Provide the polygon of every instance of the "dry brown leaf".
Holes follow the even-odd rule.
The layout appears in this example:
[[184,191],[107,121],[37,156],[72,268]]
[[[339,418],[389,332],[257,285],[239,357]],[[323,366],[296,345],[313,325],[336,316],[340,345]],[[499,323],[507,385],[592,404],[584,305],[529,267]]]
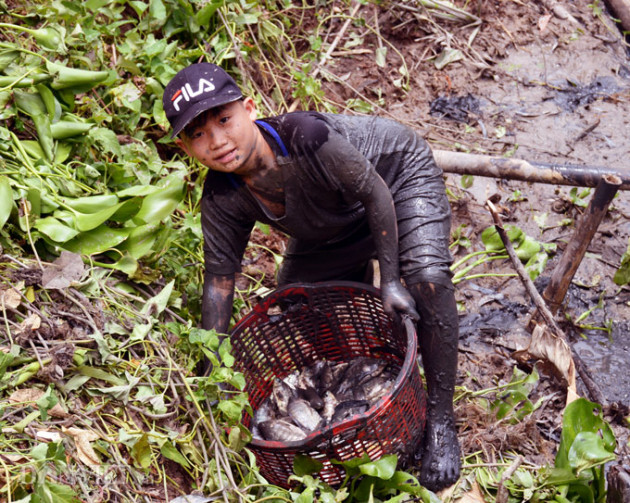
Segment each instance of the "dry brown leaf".
[[567,404],[578,398],[576,387],[576,371],[575,366],[570,348],[565,341],[553,334],[545,324],[536,324],[532,334],[528,348],[514,352],[513,356],[517,359],[527,359],[531,357],[540,359],[551,364],[557,375],[564,380],[567,386]]
[[22,332],[28,330],[36,330],[40,328],[41,324],[41,319],[36,313],[32,313],[20,323],[20,329]]
[[11,289],[2,289],[0,292],[0,306],[4,306],[6,308],[10,308],[15,309],[21,304],[22,298],[18,291]]
[[42,286],[47,289],[64,289],[69,287],[75,282],[79,281],[83,276],[85,271],[85,267],[80,255],[72,252],[62,251],[61,255],[51,264],[44,269],[42,275]]
[[477,482],[474,481],[470,490],[466,493],[459,497],[455,499],[451,499],[456,486],[454,485],[441,491],[437,493],[441,501],[451,501],[454,503],[485,503],[485,500]]
[[[23,389],[18,389],[9,396],[9,403],[35,403],[45,392],[36,388],[27,388]],[[62,406],[58,403],[47,411],[51,417],[61,418],[65,418],[69,416],[68,412],[64,410]]]
[[91,445],[90,442],[98,439],[99,435],[93,431],[72,427],[68,428],[62,427],[62,432],[72,438],[74,442],[76,450],[76,457],[87,466],[97,471],[101,464],[101,462]]

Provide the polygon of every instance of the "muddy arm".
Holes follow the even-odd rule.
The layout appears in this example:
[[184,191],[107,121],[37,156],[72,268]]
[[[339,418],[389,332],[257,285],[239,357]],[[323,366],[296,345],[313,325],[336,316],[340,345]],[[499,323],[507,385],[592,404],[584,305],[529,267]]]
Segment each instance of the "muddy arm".
[[399,262],[398,235],[397,224],[394,203],[389,188],[381,177],[377,175],[375,182],[369,195],[362,200],[365,207],[369,225],[374,240],[379,262],[381,277],[381,291],[382,299],[386,312],[392,316],[396,313],[407,314],[417,321],[418,317],[413,299],[409,293],[402,285],[400,281]]

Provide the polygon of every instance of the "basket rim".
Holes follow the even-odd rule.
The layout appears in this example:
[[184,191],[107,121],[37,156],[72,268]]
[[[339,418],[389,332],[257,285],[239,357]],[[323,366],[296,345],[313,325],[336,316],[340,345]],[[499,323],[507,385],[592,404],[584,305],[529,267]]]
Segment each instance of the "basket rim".
[[[402,385],[411,373],[416,362],[417,352],[417,341],[415,325],[409,316],[403,316],[402,321],[407,338],[405,359],[391,390],[373,404],[366,412],[354,415],[344,421],[332,424],[312,432],[303,439],[296,441],[272,441],[252,438],[249,445],[255,448],[272,449],[277,452],[293,452],[297,449],[303,450],[319,445],[335,436],[365,424],[378,417],[384,412],[383,406],[395,399],[402,389]],[[297,283],[286,285],[276,290],[261,300],[254,310],[244,317],[241,322],[246,319],[266,312],[270,304],[286,290],[297,289],[312,289],[336,287],[351,287],[368,292],[380,297],[380,289],[368,284],[348,281],[338,281],[334,282],[308,283]]]

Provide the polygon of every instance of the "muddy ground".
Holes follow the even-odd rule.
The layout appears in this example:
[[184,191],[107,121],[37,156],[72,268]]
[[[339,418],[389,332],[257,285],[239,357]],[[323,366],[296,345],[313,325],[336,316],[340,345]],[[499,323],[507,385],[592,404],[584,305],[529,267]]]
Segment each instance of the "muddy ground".
[[[417,128],[435,149],[509,156],[535,161],[626,169],[630,128],[630,62],[628,50],[610,17],[597,9],[597,2],[560,0],[555,13],[545,7],[551,2],[502,1],[476,2],[481,23],[471,46],[466,45],[476,27],[455,23],[433,25],[421,16],[410,23],[412,14],[393,3],[379,12],[377,25],[382,36],[393,42],[404,57],[410,72],[410,88],[406,94],[393,84],[399,76],[400,60],[391,52],[385,68],[374,67],[374,52],[339,54],[329,69],[339,78],[326,83],[327,95],[347,100],[355,92],[380,103],[374,113],[396,118]],[[630,373],[625,371],[630,363],[628,326],[630,318],[630,289],[615,285],[612,280],[627,246],[630,229],[630,206],[627,193],[619,192],[577,272],[558,319],[609,405],[605,412],[618,434],[620,459],[628,461],[626,421],[630,399]],[[480,233],[493,222],[484,204],[490,196],[498,204],[506,223],[515,225],[539,241],[558,245],[540,280],[549,275],[571,236],[589,198],[580,187],[575,194],[567,187],[477,177],[464,189],[461,175],[446,174],[453,211],[453,230],[460,229],[472,242],[471,248],[454,247],[455,260],[482,247]],[[519,278],[491,277],[461,282],[457,288],[461,333],[458,386],[470,390],[486,389],[509,381],[517,364],[511,353],[527,344],[529,335],[524,326],[533,306]],[[482,451],[490,461],[508,450],[524,454],[532,463],[552,463],[561,427],[561,413],[567,396],[562,385],[545,373],[532,393],[532,402],[544,396],[542,408],[515,426],[497,422],[489,412],[463,399],[457,405],[461,440],[466,454]],[[275,267],[270,254],[258,248],[247,258],[246,272],[272,277]],[[448,47],[461,50],[464,58],[437,70],[434,57]],[[285,242],[281,235],[256,233],[253,240],[281,253]],[[474,272],[513,273],[514,268],[508,259],[484,265]],[[367,33],[365,47],[376,47],[379,42]],[[578,379],[578,392],[590,397],[582,382]],[[531,372],[531,362],[517,365]],[[265,280],[265,286],[273,288],[273,281]]]

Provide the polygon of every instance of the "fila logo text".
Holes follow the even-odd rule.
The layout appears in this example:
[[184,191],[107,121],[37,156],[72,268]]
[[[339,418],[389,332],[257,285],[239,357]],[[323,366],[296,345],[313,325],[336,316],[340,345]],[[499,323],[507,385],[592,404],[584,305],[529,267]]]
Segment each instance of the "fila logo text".
[[215,90],[214,84],[209,81],[205,79],[201,78],[198,82],[197,89],[195,92],[189,82],[183,86],[175,93],[171,99],[173,103],[175,110],[180,111],[179,102],[183,99],[189,101],[194,98],[205,92],[210,92]]

